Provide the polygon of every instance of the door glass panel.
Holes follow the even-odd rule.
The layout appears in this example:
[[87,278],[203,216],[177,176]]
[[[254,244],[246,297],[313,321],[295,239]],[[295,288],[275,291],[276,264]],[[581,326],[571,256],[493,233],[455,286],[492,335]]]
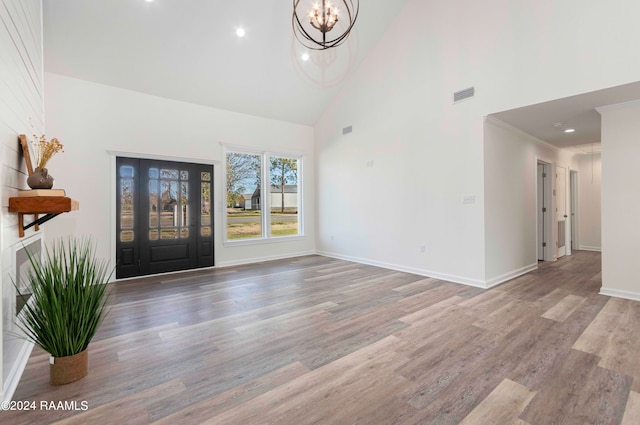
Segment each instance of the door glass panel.
[[178,234],[177,229],[173,228],[171,229],[162,229],[161,232],[161,239],[165,240],[168,239],[178,239]]
[[165,228],[176,226],[177,199],[178,185],[178,181],[173,181],[161,180],[161,227]]
[[188,238],[189,236],[189,229],[184,227],[180,229],[180,238]]
[[157,229],[151,229],[149,232],[149,239],[154,241],[159,239],[159,230]]
[[181,180],[188,180],[189,176],[189,175],[188,171],[182,171],[180,172]]
[[160,177],[163,179],[169,179],[178,180],[179,178],[179,174],[178,170],[173,170],[161,169],[160,172]]
[[201,182],[201,225],[211,225],[210,199],[210,190],[211,184],[208,182]]
[[121,178],[121,210],[120,225],[121,229],[133,229],[134,221],[133,215],[135,214],[133,202],[134,190],[134,183],[132,178]]
[[150,180],[149,183],[149,228],[157,228],[159,225],[158,197],[158,180]]
[[201,236],[206,237],[210,237],[211,235],[211,226],[202,226],[201,229]]
[[120,169],[120,177],[126,177],[133,178],[134,176],[134,167],[130,166],[121,166]]
[[119,168],[120,180],[120,229],[127,229],[120,232],[120,242],[130,242],[134,240],[134,214],[134,167],[128,165],[124,165]]
[[149,171],[149,177],[152,179],[158,179],[159,177],[159,172],[158,168],[150,168]]
[[180,226],[188,226],[188,182],[181,182],[181,193],[180,202],[181,215]]
[[210,181],[211,179],[211,173],[209,172],[201,172],[201,180],[204,181]]

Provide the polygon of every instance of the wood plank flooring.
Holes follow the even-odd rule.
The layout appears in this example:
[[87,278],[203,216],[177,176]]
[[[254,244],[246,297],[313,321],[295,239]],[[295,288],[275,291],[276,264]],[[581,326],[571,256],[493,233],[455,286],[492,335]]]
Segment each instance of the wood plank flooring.
[[600,254],[579,252],[488,291],[443,281],[317,256],[238,267],[135,280],[113,284],[113,307],[90,348],[90,374],[79,382],[59,387],[48,386],[48,355],[34,350],[13,400],[46,401],[87,401],[88,410],[45,410],[0,412],[1,424],[222,424],[226,425],[275,424],[287,425],[320,424],[514,424],[525,425],[640,424],[640,303],[597,295],[600,287]]

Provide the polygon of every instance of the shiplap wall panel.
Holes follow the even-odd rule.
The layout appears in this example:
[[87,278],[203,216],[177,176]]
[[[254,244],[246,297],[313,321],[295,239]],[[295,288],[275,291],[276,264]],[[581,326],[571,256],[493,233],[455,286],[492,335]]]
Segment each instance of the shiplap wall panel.
[[[44,119],[42,47],[42,0],[0,0],[0,152],[2,156],[0,163],[0,194],[1,198],[0,227],[1,254],[0,293],[2,300],[0,307],[2,318],[2,344],[0,370],[2,378],[2,398],[5,399],[11,392],[19,377],[18,363],[22,342],[8,335],[6,331],[13,327],[13,316],[15,308],[15,292],[10,278],[14,266],[13,252],[14,246],[21,243],[17,229],[17,216],[7,211],[9,197],[16,196],[19,189],[26,188],[26,169],[18,140],[18,134],[44,134]],[[30,229],[27,236],[34,232]]]

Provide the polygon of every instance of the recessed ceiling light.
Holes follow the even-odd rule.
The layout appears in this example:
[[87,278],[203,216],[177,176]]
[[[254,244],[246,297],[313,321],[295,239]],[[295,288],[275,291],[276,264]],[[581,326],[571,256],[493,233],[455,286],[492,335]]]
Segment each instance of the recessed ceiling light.
[[567,133],[572,133],[576,131],[576,130],[572,128],[567,128],[569,129],[565,129],[564,132]]
[[153,0],[144,0],[149,3],[153,2]]
[[301,55],[301,59],[304,61],[308,61],[310,58],[310,57],[309,53],[304,53]]
[[242,28],[237,28],[236,31],[236,35],[240,38],[244,37],[246,33],[246,31]]

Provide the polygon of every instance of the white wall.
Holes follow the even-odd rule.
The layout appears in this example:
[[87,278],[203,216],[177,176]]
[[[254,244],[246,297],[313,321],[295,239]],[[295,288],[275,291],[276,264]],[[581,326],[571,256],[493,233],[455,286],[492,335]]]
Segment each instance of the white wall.
[[[180,160],[216,161],[215,170],[215,246],[216,266],[293,256],[314,251],[314,188],[313,129],[309,127],[250,116],[162,98],[61,76],[45,72],[47,133],[60,139],[64,146],[64,152],[55,156],[47,167],[55,179],[54,188],[64,188],[69,196],[80,201],[80,210],[59,216],[47,225],[47,239],[70,234],[91,235],[99,242],[97,255],[112,259],[115,254],[113,225],[115,206],[115,196],[111,189],[115,181],[112,159],[108,151],[118,151],[146,155],[157,155]],[[303,182],[305,238],[269,243],[222,246],[222,215],[225,199],[222,183],[222,143],[303,154]]]
[[579,230],[579,249],[584,250],[601,251],[601,153],[596,153],[593,155],[580,155],[577,157],[578,165],[578,192]]
[[640,300],[640,263],[638,259],[638,247],[640,239],[640,228],[638,224],[640,215],[640,168],[637,164],[637,160],[640,156],[640,119],[640,101],[598,109],[602,118],[602,285],[601,294],[617,296]]
[[[15,292],[10,276],[14,269],[13,251],[15,244],[22,242],[18,237],[17,222],[17,215],[7,213],[8,199],[17,195],[17,189],[26,188],[26,170],[19,145],[18,134],[42,134],[44,127],[42,75],[42,47],[41,0],[0,0],[0,148],[2,149],[0,174],[2,179],[1,190],[2,209],[0,213],[1,268],[0,273],[0,311],[2,318],[0,329],[2,336],[0,354],[0,375],[2,379],[0,399],[11,398],[23,367],[22,360],[26,360],[25,352],[30,346],[8,334],[14,330]],[[26,236],[32,235],[33,230],[28,230]]]
[[[537,242],[537,162],[542,161],[552,165],[552,170],[557,164],[568,169],[575,169],[577,165],[571,152],[553,147],[494,118],[489,118],[485,121],[484,134],[485,198],[485,232],[486,284],[490,286],[537,268],[538,263]],[[551,246],[556,246],[557,234],[554,220]],[[551,186],[555,187],[555,173],[551,172]],[[556,199],[553,195],[550,211],[554,211]],[[569,171],[565,183],[568,189]],[[570,193],[567,189],[567,205]]]
[[[640,56],[627,53],[637,50],[640,28],[634,20],[640,13],[638,1],[588,2],[577,0],[511,2],[507,0],[436,2],[410,0],[316,125],[318,249],[324,253],[484,286],[489,279],[509,273],[530,254],[521,252],[504,264],[500,258],[507,246],[486,252],[484,224],[499,221],[499,217],[484,217],[497,211],[485,208],[485,178],[483,118],[491,113],[636,81],[640,72]],[[453,106],[452,92],[471,86],[476,88],[477,97]],[[528,247],[528,235],[522,234],[507,245]],[[476,195],[476,204],[463,204],[463,195]],[[341,128],[353,125],[352,133],[342,137]],[[393,202],[386,198],[385,193],[393,193]]]

